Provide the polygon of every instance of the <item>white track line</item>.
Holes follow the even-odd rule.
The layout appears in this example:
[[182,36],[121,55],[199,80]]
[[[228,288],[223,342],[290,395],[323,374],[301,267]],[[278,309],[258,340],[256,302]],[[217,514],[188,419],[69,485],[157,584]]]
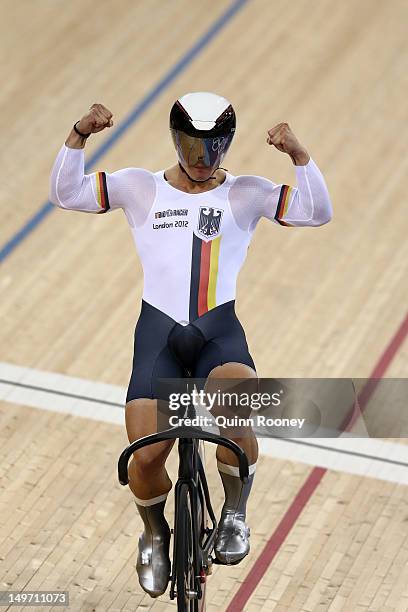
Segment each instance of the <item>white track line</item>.
[[0,400],[18,404],[22,404],[50,411],[65,413],[105,422],[124,425],[125,421],[123,408],[125,404],[126,394],[126,389],[122,387],[73,377],[51,372],[47,372],[0,362],[0,381],[8,381],[0,383]]
[[[0,362],[0,397],[3,401],[77,416],[124,426],[124,408],[126,396],[126,388],[51,372],[47,372]],[[408,485],[408,445],[395,443],[380,439],[357,437],[350,434],[343,434],[341,438],[298,438],[290,440],[259,438],[260,452],[265,455],[348,473]]]
[[277,439],[258,439],[260,453],[273,457],[304,463],[313,466],[318,466],[351,474],[364,476],[401,484],[408,485],[408,446],[379,439],[369,438],[357,438],[343,434],[341,438],[301,438],[289,440]]

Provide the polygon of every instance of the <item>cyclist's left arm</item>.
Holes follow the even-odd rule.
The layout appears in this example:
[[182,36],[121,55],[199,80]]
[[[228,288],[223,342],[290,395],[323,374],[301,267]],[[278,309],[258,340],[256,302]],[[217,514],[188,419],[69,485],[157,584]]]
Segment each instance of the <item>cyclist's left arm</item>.
[[267,179],[258,177],[258,189],[262,194],[261,210],[257,207],[261,215],[283,226],[320,226],[329,222],[332,218],[332,206],[327,186],[324,178],[316,163],[311,157],[306,165],[294,165],[297,182],[296,187],[283,184],[276,184]]

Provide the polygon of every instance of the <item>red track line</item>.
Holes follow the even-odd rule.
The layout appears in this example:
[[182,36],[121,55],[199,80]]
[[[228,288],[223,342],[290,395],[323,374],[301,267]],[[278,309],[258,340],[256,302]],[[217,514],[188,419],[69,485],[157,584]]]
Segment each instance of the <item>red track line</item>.
[[370,378],[381,378],[384,374],[389,365],[403,342],[408,333],[408,313],[397,331],[382,355],[370,376]]
[[[268,541],[235,595],[228,606],[225,612],[241,612],[264,575],[299,516],[327,471],[327,468],[315,467],[310,473],[308,477]],[[381,378],[384,374],[408,333],[408,314],[391,340],[374,368],[361,394],[362,396],[366,387],[371,389],[367,395],[371,395],[373,391],[370,380],[374,378]],[[367,403],[368,397],[364,402]]]
[[378,384],[395,355],[402,344],[408,332],[408,313],[407,315],[386,348],[358,396],[358,404],[353,407],[355,408],[352,412],[346,419],[340,430],[351,431],[355,423],[366,407]]

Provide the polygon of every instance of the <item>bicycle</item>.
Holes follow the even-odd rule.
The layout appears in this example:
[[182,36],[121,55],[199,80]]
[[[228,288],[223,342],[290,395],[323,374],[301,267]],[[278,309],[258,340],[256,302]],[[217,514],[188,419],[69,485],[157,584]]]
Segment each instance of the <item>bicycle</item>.
[[[217,523],[211,503],[203,462],[204,442],[219,444],[235,453],[239,463],[239,473],[243,484],[248,478],[248,459],[241,447],[227,438],[193,427],[178,426],[164,431],[143,437],[130,444],[121,454],[118,463],[119,482],[124,486],[128,484],[128,462],[134,452],[146,446],[165,440],[178,438],[179,465],[178,478],[175,487],[175,509],[173,535],[174,539],[170,581],[170,600],[177,598],[177,607],[179,611],[197,612],[205,610],[205,596],[207,576],[212,572],[212,563],[219,563],[216,557],[212,557],[217,528]],[[208,516],[210,517],[212,526],[208,528]],[[187,413],[192,409],[189,405]]]

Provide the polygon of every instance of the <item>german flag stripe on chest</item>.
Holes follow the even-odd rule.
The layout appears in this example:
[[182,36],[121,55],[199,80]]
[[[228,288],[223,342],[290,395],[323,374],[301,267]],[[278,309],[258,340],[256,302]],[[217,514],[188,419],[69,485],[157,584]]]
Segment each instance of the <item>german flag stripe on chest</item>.
[[189,320],[193,321],[206,312],[216,306],[216,289],[218,274],[218,270],[221,235],[210,241],[206,242],[193,234],[191,273]]

